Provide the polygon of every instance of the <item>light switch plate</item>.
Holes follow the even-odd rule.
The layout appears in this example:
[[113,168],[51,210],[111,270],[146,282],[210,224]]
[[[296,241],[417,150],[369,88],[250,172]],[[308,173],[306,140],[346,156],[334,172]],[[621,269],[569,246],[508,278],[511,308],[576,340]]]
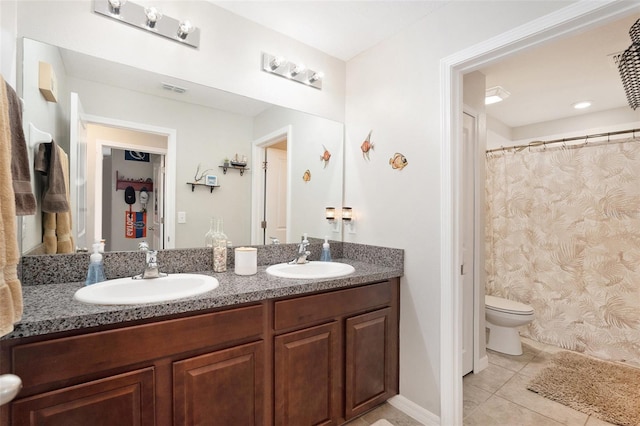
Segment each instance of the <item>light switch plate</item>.
[[186,223],[186,212],[182,211],[179,211],[178,214],[178,223],[182,224]]

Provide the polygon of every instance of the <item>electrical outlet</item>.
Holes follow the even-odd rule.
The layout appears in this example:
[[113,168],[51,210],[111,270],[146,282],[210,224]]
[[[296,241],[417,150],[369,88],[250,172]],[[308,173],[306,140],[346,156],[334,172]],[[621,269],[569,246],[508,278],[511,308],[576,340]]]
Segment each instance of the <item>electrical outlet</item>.
[[178,214],[178,223],[182,224],[186,223],[186,212],[182,211],[179,211]]

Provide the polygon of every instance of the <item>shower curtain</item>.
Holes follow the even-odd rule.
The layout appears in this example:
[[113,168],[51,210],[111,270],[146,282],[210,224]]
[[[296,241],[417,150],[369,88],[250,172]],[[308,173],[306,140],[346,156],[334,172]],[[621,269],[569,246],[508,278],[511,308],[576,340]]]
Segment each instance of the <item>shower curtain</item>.
[[551,146],[487,154],[486,213],[486,293],[530,304],[535,310],[535,320],[521,330],[521,334],[535,340],[605,359],[624,361],[640,366],[640,137],[605,143],[592,143],[575,146]]

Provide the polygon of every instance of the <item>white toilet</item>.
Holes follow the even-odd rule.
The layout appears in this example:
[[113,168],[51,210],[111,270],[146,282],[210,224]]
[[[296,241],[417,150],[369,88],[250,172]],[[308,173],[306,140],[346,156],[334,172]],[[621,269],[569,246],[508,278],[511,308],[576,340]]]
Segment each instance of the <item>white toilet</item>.
[[532,307],[526,304],[495,296],[485,295],[486,326],[489,330],[489,335],[486,348],[502,353],[512,355],[521,355],[523,352],[519,333],[517,328],[531,322],[534,318],[534,311]]

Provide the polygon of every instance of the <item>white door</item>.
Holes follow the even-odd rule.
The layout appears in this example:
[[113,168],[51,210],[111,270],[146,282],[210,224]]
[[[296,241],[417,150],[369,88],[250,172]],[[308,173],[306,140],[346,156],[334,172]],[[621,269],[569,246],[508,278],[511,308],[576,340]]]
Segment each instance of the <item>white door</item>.
[[463,328],[462,337],[463,341],[462,348],[463,376],[473,370],[474,337],[473,329],[474,307],[474,241],[475,193],[474,184],[475,169],[474,162],[477,139],[476,130],[476,118],[464,112],[463,117],[464,128],[463,133],[463,145],[462,149],[463,161],[463,190],[461,204],[461,213],[462,263],[461,267],[462,281],[462,302]]
[[287,219],[287,151],[282,149],[267,148],[266,151],[267,164],[265,192],[265,199],[266,240],[263,244],[269,244],[271,238],[277,238],[281,243],[286,243]]
[[72,217],[72,228],[76,249],[81,248],[89,248],[92,241],[88,241],[88,225],[87,178],[87,126],[84,120],[84,112],[77,93],[71,92],[70,105],[70,169],[72,174],[70,178],[71,185],[70,194]]
[[[151,155],[153,167],[153,206],[148,206],[147,210],[152,212],[151,226],[148,227],[153,250],[159,250],[164,248],[163,240],[164,228],[164,194],[165,172],[165,155]],[[150,215],[147,212],[147,217]]]

